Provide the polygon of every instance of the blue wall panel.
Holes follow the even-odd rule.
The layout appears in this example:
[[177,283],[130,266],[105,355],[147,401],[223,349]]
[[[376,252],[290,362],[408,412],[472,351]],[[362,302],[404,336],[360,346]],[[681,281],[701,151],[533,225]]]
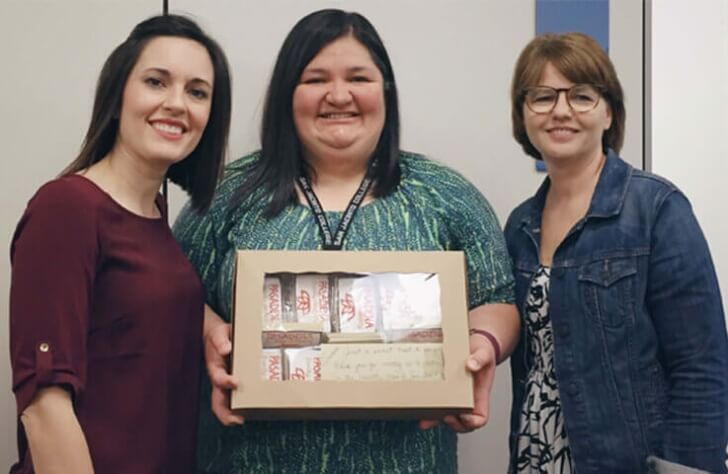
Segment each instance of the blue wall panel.
[[[547,33],[561,33],[578,31],[589,35],[596,39],[608,54],[609,50],[609,0],[536,0],[536,35]],[[536,168],[540,171],[545,171],[543,161],[536,161]]]

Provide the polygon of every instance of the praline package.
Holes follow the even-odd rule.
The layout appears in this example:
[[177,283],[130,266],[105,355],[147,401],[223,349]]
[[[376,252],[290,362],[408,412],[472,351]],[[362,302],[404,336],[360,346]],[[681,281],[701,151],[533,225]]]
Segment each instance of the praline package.
[[472,407],[472,378],[464,368],[469,351],[467,295],[463,252],[346,252],[238,251],[235,275],[231,371],[241,384],[231,394],[231,408],[250,419],[339,418],[425,418],[463,412]]

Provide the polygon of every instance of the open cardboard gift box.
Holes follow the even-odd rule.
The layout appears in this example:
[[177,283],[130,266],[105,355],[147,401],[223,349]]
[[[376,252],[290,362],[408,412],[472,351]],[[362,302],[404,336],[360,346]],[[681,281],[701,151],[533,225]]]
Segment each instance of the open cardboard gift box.
[[239,380],[239,387],[231,393],[231,408],[249,419],[297,419],[430,418],[469,411],[473,406],[472,378],[464,366],[469,353],[467,290],[464,253],[457,251],[394,252],[367,251],[238,251],[235,273],[233,329],[232,374]]

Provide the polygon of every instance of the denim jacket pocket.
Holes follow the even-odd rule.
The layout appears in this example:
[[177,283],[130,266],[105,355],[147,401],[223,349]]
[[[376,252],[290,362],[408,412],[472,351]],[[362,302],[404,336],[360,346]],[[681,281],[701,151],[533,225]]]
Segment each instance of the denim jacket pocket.
[[621,257],[617,258],[605,258],[585,264],[579,269],[578,278],[582,302],[588,315],[607,328],[618,328],[623,326],[627,320],[633,320],[635,284],[637,272],[637,263],[635,257]]

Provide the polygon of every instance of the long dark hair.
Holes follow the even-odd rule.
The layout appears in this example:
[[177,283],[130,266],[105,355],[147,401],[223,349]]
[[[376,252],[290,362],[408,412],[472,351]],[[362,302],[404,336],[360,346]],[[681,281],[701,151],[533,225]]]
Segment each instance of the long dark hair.
[[351,35],[368,50],[373,61],[382,74],[384,82],[385,121],[382,132],[372,158],[378,160],[372,192],[377,198],[389,194],[399,185],[400,178],[399,155],[399,117],[397,91],[392,66],[384,45],[373,25],[361,14],[335,9],[325,9],[307,15],[296,24],[285,39],[277,58],[265,99],[261,130],[261,149],[259,158],[251,164],[247,171],[248,177],[232,196],[230,204],[231,208],[241,204],[245,207],[252,204],[249,198],[253,193],[257,198],[269,199],[265,212],[266,217],[274,217],[295,200],[295,179],[302,173],[310,174],[303,158],[303,148],[294,124],[292,108],[293,95],[303,70],[324,47],[342,36]]
[[230,125],[231,107],[231,84],[228,63],[220,46],[193,21],[180,15],[162,15],[152,17],[136,25],[126,40],[114,49],[104,64],[97,83],[91,120],[79,156],[65,168],[61,175],[68,175],[87,168],[100,160],[109,153],[116,141],[124,89],[128,78],[141,53],[150,40],[160,36],[169,36],[191,39],[205,47],[209,54],[214,70],[214,81],[210,114],[207,125],[197,146],[185,159],[170,166],[166,176],[189,193],[193,207],[199,211],[207,209],[211,203],[215,188],[223,169]]

